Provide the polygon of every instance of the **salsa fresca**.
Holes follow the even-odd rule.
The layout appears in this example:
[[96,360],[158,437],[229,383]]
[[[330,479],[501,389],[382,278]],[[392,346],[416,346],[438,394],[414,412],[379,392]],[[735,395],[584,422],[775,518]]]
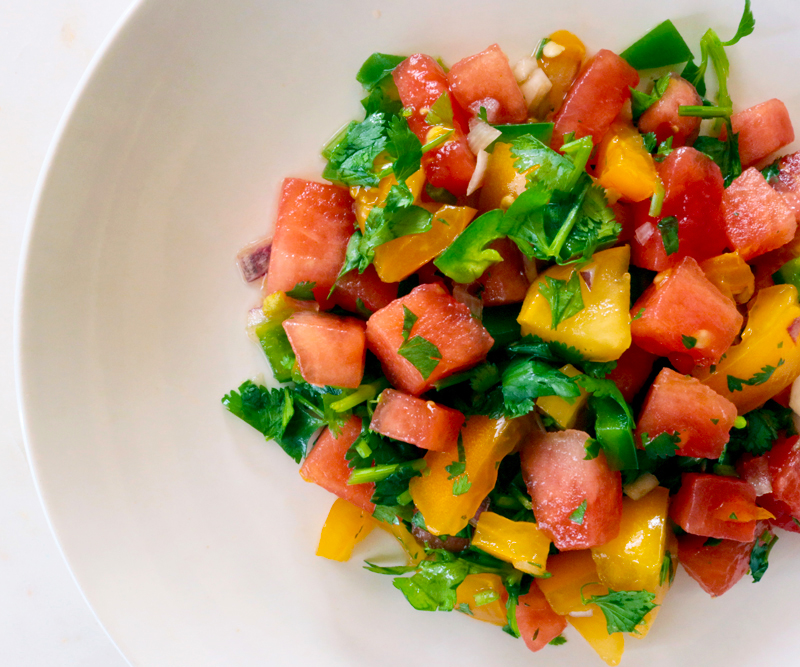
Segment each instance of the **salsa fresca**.
[[[497,44],[448,66],[432,56],[372,54],[358,72],[365,118],[346,125],[322,151],[328,163],[319,182],[288,177],[283,183],[273,235],[251,243],[238,256],[244,277],[262,284],[262,303],[248,314],[248,332],[264,351],[276,383],[246,382],[223,398],[224,405],[299,462],[301,476],[338,496],[322,531],[318,555],[344,561],[374,526],[394,534],[408,553],[406,566],[366,568],[388,576],[416,610],[461,612],[521,638],[531,651],[562,643],[569,624],[612,666],[620,663],[626,634],[642,637],[650,630],[680,563],[710,596],[720,596],[749,572],[755,582],[764,576],[779,529],[800,532],[800,445],[791,407],[799,407],[800,336],[800,153],[775,156],[795,139],[787,108],[776,98],[740,111],[729,96],[727,50],[754,29],[748,1],[738,31],[727,43],[709,29],[696,58],[670,20],[661,24],[620,54],[604,49],[589,56],[579,38],[563,29],[541,40],[532,55],[512,64]],[[714,70],[718,91],[705,88],[708,71]]]

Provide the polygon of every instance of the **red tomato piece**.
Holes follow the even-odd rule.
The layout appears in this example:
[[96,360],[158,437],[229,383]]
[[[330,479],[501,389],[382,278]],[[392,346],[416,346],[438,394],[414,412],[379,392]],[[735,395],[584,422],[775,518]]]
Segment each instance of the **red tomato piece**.
[[702,105],[702,99],[693,85],[679,76],[672,74],[667,88],[661,98],[641,115],[638,122],[638,129],[643,134],[651,132],[655,134],[658,144],[672,136],[672,147],[676,148],[692,142],[698,135],[701,121],[699,117],[680,116],[678,112],[680,106],[686,105],[695,106]]
[[496,43],[475,55],[463,59],[454,64],[447,75],[451,93],[463,108],[468,110],[475,117],[482,106],[486,109],[489,122],[505,124],[512,123],[523,123],[527,120],[528,112],[524,97],[517,83],[507,57]]
[[372,513],[376,506],[370,501],[376,487],[374,483],[347,485],[351,472],[345,457],[349,448],[361,434],[362,424],[360,417],[352,416],[342,428],[338,437],[328,428],[324,429],[305,460],[300,470],[301,475],[305,481],[314,483],[368,512]]
[[800,151],[788,155],[780,158],[778,181],[772,185],[776,190],[781,193],[787,204],[793,211],[797,221],[800,221]]
[[319,313],[303,311],[294,314],[282,324],[296,357],[300,373],[305,380],[311,384],[322,386],[326,385],[345,388],[357,388],[360,384],[363,376],[366,356],[366,325],[362,320],[351,317],[341,317],[327,313]]
[[777,527],[790,532],[800,533],[800,521],[793,516],[791,509],[787,504],[779,500],[771,493],[762,496],[758,498],[758,505],[774,515],[774,519],[769,519],[770,525]]
[[499,252],[503,260],[489,267],[477,281],[484,289],[479,293],[484,306],[496,306],[522,302],[525,297],[530,286],[530,281],[527,277],[524,264],[523,255],[514,242],[506,238],[494,242],[488,246]]
[[726,232],[732,249],[737,250],[744,260],[748,261],[755,257],[782,246],[793,238],[796,230],[797,224],[794,214],[783,197],[769,185],[762,174],[752,166],[746,170],[730,184],[723,194],[722,209],[726,227]]
[[[618,201],[610,205],[616,219],[622,228],[618,238],[617,245],[629,243],[635,231],[635,212],[634,210],[637,205],[621,201]],[[649,200],[643,203],[649,208]]]
[[464,415],[458,411],[436,403],[419,398],[391,389],[386,389],[381,393],[370,424],[370,429],[389,437],[418,446],[427,450],[446,451],[455,449],[460,431],[465,421]]
[[[631,311],[631,332],[634,343],[644,349],[660,356],[676,353],[688,354],[698,365],[715,364],[732,343],[741,330],[743,318],[732,301],[726,297],[708,279],[693,258],[685,257],[680,264],[657,275],[653,283],[636,302]],[[694,339],[694,346],[689,348],[690,341],[685,340],[684,336]]]
[[318,302],[329,307],[327,296],[334,283],[345,258],[346,248],[354,229],[355,217],[352,208],[353,201],[347,189],[332,185],[291,178],[284,180],[275,228],[269,267],[264,284],[265,295],[278,291],[289,291],[302,281],[317,283],[313,291]]
[[783,502],[788,506],[792,515],[800,517],[800,436],[795,436],[779,440],[773,447],[769,453],[769,468],[772,481],[772,488],[774,497]]
[[769,467],[769,459],[767,455],[755,457],[749,453],[745,453],[740,458],[736,465],[736,470],[740,477],[752,485],[758,498],[759,497],[772,493],[772,485]]
[[794,141],[795,135],[787,108],[779,99],[772,99],[747,109],[731,115],[731,121],[733,132],[738,134],[738,143],[741,162],[745,169],[761,161],[772,153]]
[[660,219],[674,216],[678,223],[678,250],[670,255],[666,255],[660,231],[657,226],[659,219],[649,216],[649,205],[641,204],[634,208],[636,215],[636,229],[631,244],[631,262],[636,266],[658,271],[675,265],[688,255],[699,262],[722,253],[728,242],[721,208],[724,183],[720,169],[709,157],[690,147],[681,147],[670,154],[658,168],[659,174],[666,190]]
[[[456,300],[439,284],[419,285],[406,296],[398,299],[372,315],[367,322],[367,345],[379,359],[386,375],[394,387],[413,395],[419,395],[432,388],[435,382],[454,373],[468,368],[483,360],[493,344],[493,339],[479,321],[473,318],[468,308]],[[408,334],[409,341],[419,336],[437,348],[441,358],[427,378],[422,376],[419,369],[398,352],[403,344],[404,306],[418,318]]]
[[753,545],[752,541],[745,542],[723,539],[719,544],[706,544],[709,538],[689,534],[678,537],[678,557],[686,572],[699,583],[702,588],[713,597],[722,595],[741,579],[749,569],[751,552]]
[[516,609],[516,617],[520,635],[529,650],[535,652],[543,648],[553,639],[561,634],[566,629],[566,621],[564,617],[555,613],[536,583],[532,580],[529,592],[518,598],[518,605]]
[[351,312],[363,314],[364,308],[370,312],[374,312],[384,307],[397,298],[398,283],[385,283],[379,278],[374,266],[371,263],[363,273],[359,273],[357,269],[353,269],[337,280],[332,299],[335,304]]
[[641,390],[651,373],[654,362],[659,357],[633,344],[618,359],[616,366],[607,377],[614,381],[627,402],[632,402],[635,395]]
[[644,433],[650,440],[663,433],[677,433],[681,438],[677,455],[704,458],[718,459],[729,439],[729,433],[737,416],[737,409],[735,405],[696,379],[677,373],[667,367],[660,371],[648,393],[637,422],[636,442],[641,444]]
[[591,134],[594,146],[599,143],[625,103],[630,97],[630,87],[635,87],[639,82],[638,72],[616,54],[610,51],[603,49],[587,61],[581,72],[573,83],[561,107],[554,117],[554,130],[551,144],[556,150],[563,146],[563,135],[574,132],[576,140]]
[[451,98],[454,113],[455,129],[453,137],[442,145],[428,152],[423,156],[422,163],[428,181],[435,187],[443,187],[456,196],[465,195],[476,165],[476,158],[468,146],[462,123],[464,112],[448,92],[447,78],[441,66],[431,57],[423,54],[415,54],[406,59],[393,71],[392,75],[404,107],[412,111],[407,118],[409,126],[423,144],[427,142],[427,136],[431,127],[425,119],[429,110],[444,92]]
[[549,535],[559,550],[584,549],[604,543],[616,537],[619,533],[622,509],[621,473],[610,470],[603,451],[595,459],[585,460],[588,434],[574,429],[558,432],[536,433],[521,447],[522,469],[539,528]]
[[700,473],[683,473],[681,488],[672,499],[670,510],[670,518],[687,532],[696,535],[746,542],[753,542],[757,520],[739,521],[730,517],[742,512],[742,508],[747,508],[755,517],[758,513],[758,508],[755,503],[755,491],[749,483],[741,479]]

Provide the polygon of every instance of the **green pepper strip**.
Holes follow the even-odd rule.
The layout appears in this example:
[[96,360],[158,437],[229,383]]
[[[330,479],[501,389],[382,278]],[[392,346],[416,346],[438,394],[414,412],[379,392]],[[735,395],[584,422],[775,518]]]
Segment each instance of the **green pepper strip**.
[[596,415],[595,428],[597,439],[605,453],[610,466],[614,470],[637,469],[638,465],[635,443],[631,429],[632,420],[629,415],[619,402],[610,397],[597,397],[591,396],[589,402],[590,406]]

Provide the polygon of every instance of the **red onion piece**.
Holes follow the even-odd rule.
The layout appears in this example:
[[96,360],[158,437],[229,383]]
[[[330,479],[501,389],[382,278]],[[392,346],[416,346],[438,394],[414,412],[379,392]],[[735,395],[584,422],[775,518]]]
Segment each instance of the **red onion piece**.
[[795,318],[791,324],[787,327],[787,331],[795,344],[800,334],[800,318]]
[[254,282],[266,274],[269,266],[271,251],[272,237],[264,237],[248,244],[241,249],[237,254],[237,263],[244,279],[247,282]]
[[580,275],[583,279],[586,285],[587,289],[591,292],[595,270],[593,267],[592,269],[580,271]]

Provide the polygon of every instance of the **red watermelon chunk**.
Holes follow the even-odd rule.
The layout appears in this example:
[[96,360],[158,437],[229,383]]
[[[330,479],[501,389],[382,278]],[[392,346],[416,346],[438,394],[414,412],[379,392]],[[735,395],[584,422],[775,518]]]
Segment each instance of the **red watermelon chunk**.
[[[665,187],[665,197],[659,219],[649,216],[649,204],[643,203],[635,207],[636,229],[631,244],[631,262],[636,266],[658,271],[675,265],[688,255],[699,262],[722,253],[728,242],[721,208],[724,183],[720,169],[709,157],[690,147],[682,147],[672,152],[657,169]],[[659,220],[671,216],[677,217],[679,243],[677,252],[667,256],[664,247],[661,234],[657,226]]]
[[794,212],[796,220],[800,221],[800,151],[788,155],[780,158],[778,181],[772,185],[776,190],[781,193],[787,204]]
[[737,250],[744,260],[748,261],[755,257],[784,245],[794,237],[797,224],[794,214],[782,196],[769,185],[760,171],[751,166],[732,182],[723,194],[722,209],[728,238],[732,249]]
[[735,405],[695,378],[683,375],[665,367],[660,371],[648,393],[637,422],[636,442],[641,444],[644,433],[650,440],[663,433],[677,433],[680,438],[678,456],[718,459],[729,439],[729,433],[737,416],[737,409]]
[[716,363],[733,342],[741,330],[743,318],[732,301],[726,297],[707,278],[693,257],[685,257],[680,264],[657,275],[653,283],[636,302],[631,311],[631,332],[634,344],[656,355],[665,356],[674,353],[687,354],[698,365],[705,366]]
[[749,483],[741,479],[701,473],[683,473],[680,489],[672,499],[670,507],[670,516],[674,522],[687,532],[695,535],[746,542],[753,542],[759,509],[755,503],[755,491]]
[[265,295],[280,291],[289,291],[301,282],[315,282],[314,296],[323,305],[344,261],[347,244],[354,230],[355,218],[352,208],[353,201],[347,189],[332,185],[291,178],[284,179],[272,247],[269,268],[264,285]]
[[644,386],[651,373],[653,365],[658,356],[632,344],[619,358],[615,367],[608,376],[617,386],[627,402],[632,402],[635,396]]
[[800,436],[795,436],[778,441],[769,452],[769,467],[772,483],[773,496],[787,505],[792,516],[800,516]]
[[344,388],[358,388],[364,373],[366,350],[365,322],[353,317],[341,317],[327,313],[319,313],[303,311],[294,314],[282,324],[296,357],[300,373],[307,383],[322,386],[326,385]]
[[431,57],[423,54],[415,54],[403,61],[392,73],[401,101],[410,114],[407,118],[410,127],[422,143],[426,143],[430,126],[425,119],[429,110],[444,92],[450,97],[454,112],[455,132],[452,138],[442,145],[426,153],[423,157],[422,162],[428,181],[435,187],[442,187],[458,196],[465,195],[476,165],[476,158],[468,146],[464,130],[466,125],[464,112],[448,91],[447,78],[441,66]]
[[361,418],[352,415],[349,420],[345,423],[337,437],[329,428],[325,428],[302,465],[300,473],[304,480],[315,483],[329,491],[370,513],[374,511],[375,507],[371,500],[375,487],[374,483],[347,485],[351,472],[346,459],[346,455],[350,447],[360,435],[362,428]]
[[507,238],[490,243],[489,248],[496,250],[502,256],[503,260],[489,267],[476,282],[484,288],[480,292],[481,300],[484,306],[496,306],[522,302],[525,297],[530,286],[530,281],[526,274],[523,257],[521,252],[514,242]]
[[744,168],[749,167],[758,163],[779,149],[791,143],[795,137],[788,111],[784,103],[777,99],[772,99],[732,115],[731,122],[733,132],[738,134],[738,143],[741,162]]
[[679,116],[679,107],[684,105],[695,106],[702,106],[702,99],[693,85],[677,75],[673,74],[663,95],[640,116],[638,123],[638,129],[643,134],[652,132],[656,135],[656,139],[659,144],[672,136],[672,148],[677,148],[693,141],[698,136],[701,121],[699,117]]
[[707,544],[710,538],[689,534],[678,537],[678,559],[688,574],[712,597],[721,596],[742,578],[749,569],[753,543],[724,539],[720,542]]
[[554,117],[554,130],[551,144],[556,150],[562,146],[564,134],[575,133],[576,140],[591,134],[594,145],[599,143],[625,103],[630,97],[630,88],[639,84],[639,74],[627,62],[613,52],[603,49],[589,59],[572,85],[560,109]]
[[391,389],[386,389],[381,394],[370,424],[370,429],[388,437],[415,445],[428,450],[441,451],[455,450],[461,428],[465,421],[464,415],[459,411]]
[[373,265],[371,263],[363,273],[359,273],[357,269],[353,269],[337,280],[332,299],[335,304],[353,313],[365,314],[364,309],[372,313],[384,307],[397,298],[398,283],[384,283],[380,279]]
[[521,451],[522,469],[539,528],[549,535],[559,550],[577,550],[603,544],[616,537],[619,533],[622,509],[621,473],[610,470],[603,451],[594,459],[587,460],[585,446],[589,436],[582,431],[567,430],[559,432],[536,433],[523,444]]
[[566,627],[566,621],[564,617],[555,613],[536,583],[532,580],[528,594],[518,597],[518,604],[516,608],[516,619],[520,634],[528,649],[535,652],[543,648],[552,640],[563,632]]
[[524,97],[514,76],[507,57],[496,43],[475,55],[463,59],[454,64],[447,75],[450,91],[462,107],[476,117],[482,105],[487,111],[487,117],[490,123],[523,123],[527,120],[528,112]]
[[[419,286],[406,296],[396,300],[370,317],[367,323],[367,345],[380,361],[386,375],[394,387],[413,395],[419,395],[432,388],[435,382],[454,373],[467,369],[483,360],[493,344],[493,339],[479,321],[473,318],[467,306],[458,302],[440,284],[427,284]],[[406,358],[399,353],[403,345],[404,305],[417,319],[408,335],[408,343],[420,337],[437,348],[441,358],[427,378]]]

